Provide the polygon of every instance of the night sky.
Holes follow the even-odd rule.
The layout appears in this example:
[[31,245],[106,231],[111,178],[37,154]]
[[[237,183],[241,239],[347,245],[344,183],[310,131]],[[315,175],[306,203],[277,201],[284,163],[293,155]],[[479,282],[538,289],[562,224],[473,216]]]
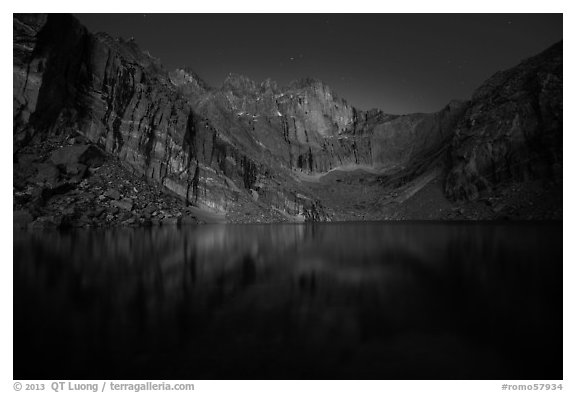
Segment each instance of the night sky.
[[138,45],[160,59],[167,69],[188,66],[212,86],[218,87],[230,72],[243,74],[258,82],[270,77],[282,86],[293,80],[309,76],[323,80],[340,96],[359,109],[379,108],[388,113],[434,112],[440,109],[452,99],[467,99],[484,80],[497,71],[511,67],[562,39],[562,14],[550,14],[302,14],[76,14],[77,18],[93,32],[101,31],[127,39],[134,36]]

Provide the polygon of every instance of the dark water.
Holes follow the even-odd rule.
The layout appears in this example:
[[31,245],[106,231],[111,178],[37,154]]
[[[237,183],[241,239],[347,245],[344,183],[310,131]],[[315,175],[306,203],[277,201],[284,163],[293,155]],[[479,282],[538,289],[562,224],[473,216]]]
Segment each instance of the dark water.
[[562,379],[562,224],[361,223],[309,225],[213,225],[169,228],[14,233],[14,379],[493,379]]

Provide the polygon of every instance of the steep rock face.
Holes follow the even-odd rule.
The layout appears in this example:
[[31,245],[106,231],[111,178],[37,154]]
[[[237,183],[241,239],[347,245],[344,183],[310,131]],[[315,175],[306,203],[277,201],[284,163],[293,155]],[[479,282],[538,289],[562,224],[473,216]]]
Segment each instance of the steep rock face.
[[371,127],[369,123],[361,132],[364,136],[369,135],[371,144],[372,164],[380,168],[405,169],[434,157],[443,152],[453,135],[454,126],[461,117],[467,106],[467,102],[453,101],[439,112],[428,114],[411,114],[385,119]]
[[458,123],[452,143],[451,168],[447,178],[445,189],[448,196],[454,199],[476,199],[480,193],[505,180],[520,181],[531,179],[561,180],[562,173],[562,43],[558,43],[542,53],[523,62],[514,68],[495,74],[474,93],[471,104],[465,115]]
[[72,16],[64,15],[34,16],[14,15],[14,142],[16,151],[32,137],[77,130],[110,153],[119,157],[134,171],[160,183],[189,202],[220,212],[227,212],[234,203],[254,204],[253,189],[258,187],[266,197],[258,206],[263,209],[276,208],[285,214],[313,219],[327,219],[316,202],[296,187],[286,188],[264,164],[257,162],[250,152],[241,150],[207,119],[193,111],[191,101],[184,96],[158,62],[148,54],[140,51],[134,42],[114,39],[104,34],[91,35]]
[[[60,116],[72,109],[78,109],[74,98],[78,95],[79,82],[88,76],[82,66],[87,40],[86,30],[72,18],[64,15],[18,15],[13,22],[14,36],[13,101],[14,139],[15,148],[23,143],[37,132],[57,123]],[[73,52],[77,56],[69,56]]]
[[[189,68],[167,72],[157,59],[139,49],[133,40],[116,39],[102,33],[91,34],[72,17],[65,15],[14,15],[14,148],[16,152],[33,138],[78,132],[109,153],[120,158],[133,173],[160,184],[190,204],[228,215],[265,214],[274,219],[327,220],[340,205],[324,206],[308,181],[316,181],[334,169],[349,171],[362,169],[380,177],[374,200],[379,200],[383,189],[399,187],[439,167],[448,167],[445,193],[454,199],[473,199],[484,189],[505,179],[519,180],[538,177],[561,178],[562,108],[562,53],[561,44],[511,70],[497,74],[477,90],[471,103],[453,101],[437,113],[400,115],[390,115],[377,110],[361,111],[351,106],[321,81],[309,78],[296,81],[282,87],[270,80],[257,83],[241,75],[232,74],[217,88],[209,86]],[[446,161],[449,146],[451,159]]]
[[[39,60],[32,64],[31,58],[35,48],[37,39],[37,35],[42,26],[46,23],[46,16],[35,17],[27,15],[20,15],[19,18],[14,18],[13,29],[14,36],[13,53],[14,61],[13,74],[13,106],[14,136],[26,135],[21,130],[29,123],[31,114],[35,111],[43,73],[43,63]],[[14,143],[17,142],[15,137]]]
[[336,139],[340,134],[353,124],[353,108],[335,96],[329,87],[319,81],[311,79],[294,82],[289,86],[280,88],[273,81],[267,80],[258,84],[243,76],[230,74],[219,89],[214,90],[202,96],[202,92],[194,89],[194,83],[185,89],[191,99],[195,99],[195,110],[209,118],[220,128],[228,130],[229,137],[233,139],[245,149],[253,150],[260,155],[272,155],[274,163],[280,163],[283,167],[310,172],[324,172],[347,161],[356,162],[359,154],[367,164],[369,160],[369,151],[353,154],[357,144]]
[[195,99],[195,110],[208,118],[221,129],[229,130],[228,136],[245,150],[252,150],[257,154],[271,157],[271,161],[286,168],[311,174],[321,174],[337,168],[362,167],[377,171],[403,168],[420,156],[441,147],[451,135],[454,123],[462,113],[465,103],[453,102],[440,112],[430,114],[390,115],[374,110],[365,112],[359,111],[337,96],[330,88],[320,81],[310,78],[296,81],[285,87],[279,87],[268,79],[259,85],[244,76],[231,74],[225,81],[220,89],[206,93],[206,89],[197,88],[198,83],[192,75],[179,78],[183,81],[190,80],[189,86],[180,89],[187,92],[189,98]]

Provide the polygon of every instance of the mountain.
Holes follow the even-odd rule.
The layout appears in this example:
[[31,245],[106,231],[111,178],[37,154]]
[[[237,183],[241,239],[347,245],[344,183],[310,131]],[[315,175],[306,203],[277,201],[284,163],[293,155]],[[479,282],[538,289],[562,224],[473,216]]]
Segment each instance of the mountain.
[[[157,59],[140,49],[134,41],[118,39],[103,33],[91,34],[72,15],[44,15],[14,15],[14,93],[13,120],[15,210],[31,212],[31,220],[61,214],[51,201],[77,191],[79,182],[90,196],[81,200],[91,209],[112,208],[97,217],[85,217],[83,223],[100,224],[105,215],[109,224],[145,222],[155,213],[165,218],[181,217],[183,209],[197,219],[207,213],[235,222],[316,221],[363,219],[442,218],[499,218],[506,209],[492,210],[493,198],[505,204],[516,197],[501,193],[512,183],[546,179],[562,185],[562,43],[508,71],[494,75],[466,102],[454,101],[435,114],[390,115],[378,110],[358,111],[319,79],[305,78],[281,87],[269,79],[259,84],[242,75],[230,74],[219,87],[211,87],[189,68],[167,71]],[[168,214],[154,201],[160,189],[174,200]],[[115,190],[111,177],[130,184],[120,190],[120,198],[100,198]],[[97,166],[87,160],[99,151],[105,165]],[[555,195],[551,203],[545,194],[546,204],[554,203],[554,215],[562,214]],[[71,153],[88,147],[93,155]],[[118,203],[132,207],[118,214]],[[81,213],[75,212],[71,216],[75,224]],[[96,185],[94,172],[104,180]],[[146,193],[133,193],[132,189],[147,189]],[[65,161],[54,159],[54,155],[66,157]],[[521,203],[536,203],[531,199]]]
[[459,199],[475,199],[482,191],[507,180],[547,179],[553,181],[562,181],[562,43],[558,43],[542,53],[523,62],[514,68],[495,74],[474,92],[470,106],[456,127],[451,158],[452,162],[446,185],[446,191],[449,196]]

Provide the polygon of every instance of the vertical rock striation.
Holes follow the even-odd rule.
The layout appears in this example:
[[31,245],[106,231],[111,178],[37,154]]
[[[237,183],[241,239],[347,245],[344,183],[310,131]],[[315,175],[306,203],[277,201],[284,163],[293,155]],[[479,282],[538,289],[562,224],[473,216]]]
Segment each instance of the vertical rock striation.
[[435,114],[389,115],[377,110],[361,111],[348,104],[323,82],[309,77],[282,87],[270,80],[257,83],[244,76],[232,74],[217,88],[209,86],[189,68],[167,72],[157,59],[139,48],[134,41],[113,38],[103,33],[91,34],[70,15],[45,15],[14,15],[14,97],[13,112],[15,153],[34,138],[45,138],[53,134],[80,133],[107,152],[119,158],[134,173],[163,186],[190,204],[227,215],[243,209],[290,219],[329,220],[331,211],[313,195],[302,176],[320,176],[335,169],[364,169],[374,173],[399,173],[405,181],[441,165],[448,171],[444,192],[453,199],[475,199],[481,191],[507,179],[547,178],[562,179],[562,43],[510,70],[496,74],[475,92],[471,102],[454,101]]
[[[110,153],[117,156],[135,172],[161,184],[190,203],[223,213],[236,203],[251,203],[250,191],[260,178],[259,186],[273,185],[267,192],[277,194],[278,208],[289,215],[303,215],[308,201],[297,196],[298,192],[282,186],[282,181],[274,181],[274,174],[248,150],[244,151],[229,139],[230,128],[219,129],[211,121],[194,110],[193,97],[165,71],[157,60],[140,50],[134,42],[115,39],[105,34],[92,35],[72,17],[67,15],[14,15],[14,145],[15,151],[33,137],[45,137],[52,134],[78,131]],[[202,86],[196,84],[195,92]]]

